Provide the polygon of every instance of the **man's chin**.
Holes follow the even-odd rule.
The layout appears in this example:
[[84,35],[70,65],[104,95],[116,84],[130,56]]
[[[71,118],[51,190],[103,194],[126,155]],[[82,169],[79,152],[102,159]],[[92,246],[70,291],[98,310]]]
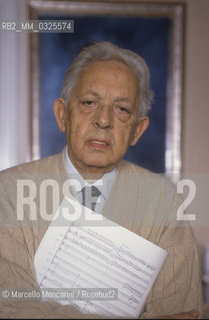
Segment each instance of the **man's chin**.
[[99,159],[95,157],[94,159],[88,159],[84,164],[84,166],[86,173],[90,172],[101,173],[99,174],[103,173],[103,174],[112,170],[116,167],[117,163],[116,163],[112,161],[112,162],[106,159]]

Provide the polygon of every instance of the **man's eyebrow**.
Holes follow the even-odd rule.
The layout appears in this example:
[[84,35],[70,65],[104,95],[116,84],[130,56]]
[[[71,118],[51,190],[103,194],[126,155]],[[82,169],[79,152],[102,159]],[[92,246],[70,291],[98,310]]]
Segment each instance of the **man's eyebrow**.
[[[131,101],[131,98],[127,96],[128,97],[117,97],[115,100],[114,98],[114,102],[127,102]],[[87,94],[91,94],[97,98],[101,100],[102,100],[102,99],[101,95],[92,89],[89,89],[87,92]]]
[[131,98],[129,97],[119,97],[114,100],[116,102],[121,102],[125,101],[126,102],[130,102],[131,100]]
[[90,94],[101,100],[102,98],[99,93],[98,93],[95,91],[91,89],[90,89],[85,92],[81,94],[77,94],[77,97],[80,98],[83,96],[87,95],[85,94]]
[[86,92],[89,93],[96,97],[100,99],[102,99],[101,95],[92,89],[90,89]]

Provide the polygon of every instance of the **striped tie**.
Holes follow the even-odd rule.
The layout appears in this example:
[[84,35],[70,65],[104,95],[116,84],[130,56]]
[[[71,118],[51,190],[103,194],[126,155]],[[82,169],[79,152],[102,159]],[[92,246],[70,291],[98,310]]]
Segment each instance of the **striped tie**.
[[86,186],[81,190],[82,194],[82,205],[87,207],[94,211],[95,209],[96,204],[97,200],[101,193],[95,186]]

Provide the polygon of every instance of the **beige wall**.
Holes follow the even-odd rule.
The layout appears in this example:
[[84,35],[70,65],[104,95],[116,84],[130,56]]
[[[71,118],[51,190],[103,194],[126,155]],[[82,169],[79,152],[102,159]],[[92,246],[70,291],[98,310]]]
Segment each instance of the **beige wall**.
[[183,125],[183,171],[189,173],[209,173],[209,0],[187,0],[187,12],[185,58],[185,93],[184,102]]
[[[205,174],[207,173],[209,178],[209,0],[187,0],[186,30],[185,61],[185,75],[184,84],[185,88],[184,97],[184,104],[182,130],[183,148],[182,152],[183,166],[183,172],[188,173]],[[209,226],[204,227],[194,228],[194,232],[198,242],[201,246],[209,242]],[[208,208],[204,214],[209,215],[209,204]],[[200,190],[208,194],[209,197],[209,190]],[[198,207],[202,207],[200,203]]]

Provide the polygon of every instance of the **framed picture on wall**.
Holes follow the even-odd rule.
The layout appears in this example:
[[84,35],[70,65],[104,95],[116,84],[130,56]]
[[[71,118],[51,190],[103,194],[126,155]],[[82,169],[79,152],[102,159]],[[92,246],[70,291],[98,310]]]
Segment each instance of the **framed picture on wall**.
[[32,108],[31,112],[32,120],[32,159],[36,159],[60,152],[66,143],[65,136],[59,132],[53,114],[53,102],[60,94],[64,74],[76,55],[83,47],[98,41],[109,41],[121,47],[132,50],[140,54],[146,61],[150,70],[151,78],[151,88],[154,92],[155,97],[152,109],[149,114],[150,120],[150,126],[136,146],[130,148],[124,158],[156,172],[162,172],[177,180],[181,170],[181,131],[182,97],[183,56],[184,34],[184,13],[185,9],[183,4],[164,3],[156,1],[144,3],[140,2],[96,1],[33,1],[29,2],[30,19],[43,21],[48,20],[74,21],[74,32],[41,32],[31,34],[31,64],[32,68],[31,79]]

